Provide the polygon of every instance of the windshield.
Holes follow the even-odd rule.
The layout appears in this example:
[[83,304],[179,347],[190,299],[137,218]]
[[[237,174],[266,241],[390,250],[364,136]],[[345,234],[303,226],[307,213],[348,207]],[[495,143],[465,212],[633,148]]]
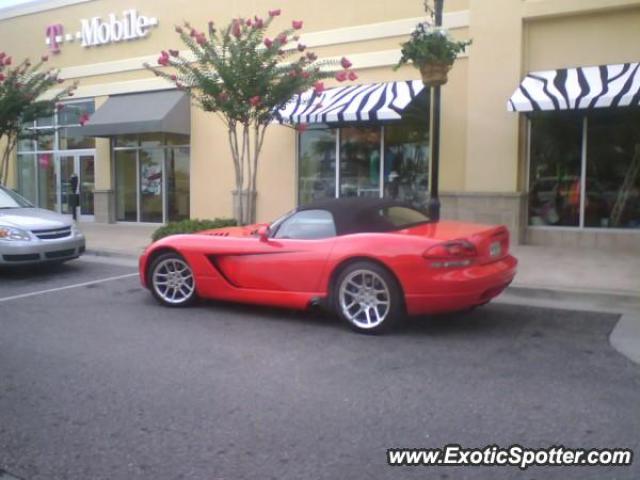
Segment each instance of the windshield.
[[0,186],[0,209],[26,208],[34,206],[28,201],[18,194],[12,191]]

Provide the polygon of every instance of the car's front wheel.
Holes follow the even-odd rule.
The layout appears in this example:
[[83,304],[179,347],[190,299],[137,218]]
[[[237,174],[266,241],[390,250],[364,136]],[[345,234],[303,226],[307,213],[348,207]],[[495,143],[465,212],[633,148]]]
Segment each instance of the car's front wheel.
[[341,272],[336,280],[333,293],[334,307],[339,316],[355,330],[362,333],[381,333],[395,326],[402,320],[404,313],[401,290],[393,276],[383,267],[373,262],[365,261],[359,261],[349,265]]
[[166,306],[175,307],[180,307],[192,304],[196,299],[195,279],[192,271],[189,265],[181,256],[176,253],[166,253],[157,257],[152,263],[150,267],[148,276],[151,292],[158,302]]

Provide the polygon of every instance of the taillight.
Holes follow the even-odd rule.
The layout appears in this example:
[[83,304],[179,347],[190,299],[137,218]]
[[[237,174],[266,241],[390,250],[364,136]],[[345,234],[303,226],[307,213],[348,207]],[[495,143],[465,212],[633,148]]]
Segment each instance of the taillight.
[[429,248],[423,255],[430,263],[430,266],[436,268],[462,267],[470,265],[478,253],[474,245],[468,241],[464,240],[455,240],[435,245]]

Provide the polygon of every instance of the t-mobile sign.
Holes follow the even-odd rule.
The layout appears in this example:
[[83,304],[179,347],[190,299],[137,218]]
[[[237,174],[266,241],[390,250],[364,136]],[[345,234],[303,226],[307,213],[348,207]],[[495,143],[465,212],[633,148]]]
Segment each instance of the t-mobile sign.
[[83,47],[89,47],[139,39],[146,37],[151,28],[158,25],[158,18],[141,15],[135,9],[125,10],[119,18],[113,13],[108,15],[106,19],[95,17],[80,20],[80,30],[65,34],[63,24],[53,24],[46,27],[46,43],[53,53],[59,53],[62,43],[80,42]]

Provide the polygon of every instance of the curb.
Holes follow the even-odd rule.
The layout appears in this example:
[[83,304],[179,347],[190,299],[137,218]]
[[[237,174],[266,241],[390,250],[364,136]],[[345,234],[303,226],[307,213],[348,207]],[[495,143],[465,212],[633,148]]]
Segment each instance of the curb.
[[620,319],[609,336],[609,341],[613,348],[633,362],[640,365],[640,311],[637,312],[624,314]]
[[88,249],[83,253],[86,255],[96,256],[99,257],[116,258],[132,260],[132,259],[137,260],[139,255],[129,253],[117,252],[119,251],[99,250]]

